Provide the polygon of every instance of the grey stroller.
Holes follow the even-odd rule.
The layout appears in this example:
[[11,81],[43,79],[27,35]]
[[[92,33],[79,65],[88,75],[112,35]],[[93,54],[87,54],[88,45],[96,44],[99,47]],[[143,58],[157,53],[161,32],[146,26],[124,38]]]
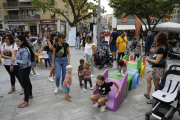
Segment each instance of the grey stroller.
[[[152,106],[153,109],[149,112],[146,113],[145,120],[149,120],[151,115],[157,119],[160,120],[171,120],[173,117],[175,112],[178,111],[180,116],[180,93],[178,89],[178,86],[180,86],[180,70],[175,69],[178,67],[180,68],[180,66],[178,65],[171,65],[169,69],[165,74],[163,78],[161,79],[161,83],[157,86],[156,87],[156,92],[153,93],[152,96],[154,99]],[[173,101],[174,102],[177,101],[177,105],[172,105]]]

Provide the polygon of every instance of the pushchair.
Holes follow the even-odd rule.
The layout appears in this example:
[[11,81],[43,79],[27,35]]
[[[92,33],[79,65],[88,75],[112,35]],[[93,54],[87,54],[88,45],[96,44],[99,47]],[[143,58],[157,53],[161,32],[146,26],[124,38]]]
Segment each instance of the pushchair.
[[106,65],[111,68],[113,67],[113,63],[112,65],[113,61],[112,55],[109,51],[108,42],[104,41],[104,42],[100,44],[97,48],[96,54],[94,56],[94,65],[96,68],[99,64],[99,69],[102,69],[103,66]]
[[[165,74],[163,78],[161,79],[161,83],[155,87],[156,91],[156,92],[153,93],[152,96],[154,99],[152,106],[153,109],[149,112],[146,113],[145,120],[149,120],[151,115],[159,120],[171,120],[173,117],[175,112],[178,111],[180,116],[180,91],[178,90],[178,86],[180,86],[180,70],[177,70],[177,66],[178,67],[180,68],[180,66],[178,65],[171,65],[169,69]],[[177,105],[173,105],[172,103],[174,102],[177,101]]]

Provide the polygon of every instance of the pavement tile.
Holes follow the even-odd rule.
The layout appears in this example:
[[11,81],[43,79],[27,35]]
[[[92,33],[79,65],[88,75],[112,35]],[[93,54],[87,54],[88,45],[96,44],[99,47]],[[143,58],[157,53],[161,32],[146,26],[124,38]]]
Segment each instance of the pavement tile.
[[63,110],[61,112],[63,120],[74,120],[89,116],[91,115],[91,114],[86,106],[80,106],[78,107],[69,109]]
[[14,116],[15,110],[16,109],[11,109],[13,110],[4,111],[0,111],[0,120],[12,120]]
[[107,115],[106,113],[101,113],[103,114],[99,114],[88,117],[80,119],[81,120],[111,120]]
[[32,100],[32,105],[40,104],[45,103],[51,101],[52,101],[56,102],[56,98],[54,94],[52,95],[48,95],[44,96],[34,97]]
[[[2,102],[0,104],[0,110],[1,112],[3,105],[6,103]],[[0,99],[1,99],[1,98],[0,97]]]
[[38,115],[34,116],[30,116],[30,120],[63,120],[61,116],[60,111],[54,111],[54,112],[46,114]]

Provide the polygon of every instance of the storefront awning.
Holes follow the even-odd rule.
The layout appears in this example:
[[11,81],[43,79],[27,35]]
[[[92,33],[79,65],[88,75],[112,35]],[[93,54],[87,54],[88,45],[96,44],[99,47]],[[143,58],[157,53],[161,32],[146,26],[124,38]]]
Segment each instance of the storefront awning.
[[[142,30],[145,31],[146,31],[145,25],[142,25]],[[148,30],[149,28],[148,24],[147,26],[146,24],[147,28]],[[152,27],[155,25],[150,25],[152,29]]]
[[135,25],[117,25],[117,30],[135,30]]

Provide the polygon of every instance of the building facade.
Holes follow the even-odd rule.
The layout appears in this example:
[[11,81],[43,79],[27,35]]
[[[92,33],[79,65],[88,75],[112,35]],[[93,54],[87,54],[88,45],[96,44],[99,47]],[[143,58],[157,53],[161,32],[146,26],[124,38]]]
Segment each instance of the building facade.
[[[45,32],[48,31],[58,31],[63,33],[66,35],[68,35],[68,27],[69,25],[65,18],[63,16],[52,13],[48,11],[45,11],[41,9],[40,11],[36,11],[37,8],[33,7],[31,3],[31,0],[0,0],[0,29],[6,29],[6,28],[10,30],[27,30],[31,32],[32,36],[37,36],[37,33],[39,33],[39,31]],[[56,2],[55,7],[57,8],[66,9],[68,9],[64,7],[65,5],[64,3],[58,0],[52,0],[52,2]],[[69,16],[70,21],[74,20],[73,19],[73,15],[70,11]]]

